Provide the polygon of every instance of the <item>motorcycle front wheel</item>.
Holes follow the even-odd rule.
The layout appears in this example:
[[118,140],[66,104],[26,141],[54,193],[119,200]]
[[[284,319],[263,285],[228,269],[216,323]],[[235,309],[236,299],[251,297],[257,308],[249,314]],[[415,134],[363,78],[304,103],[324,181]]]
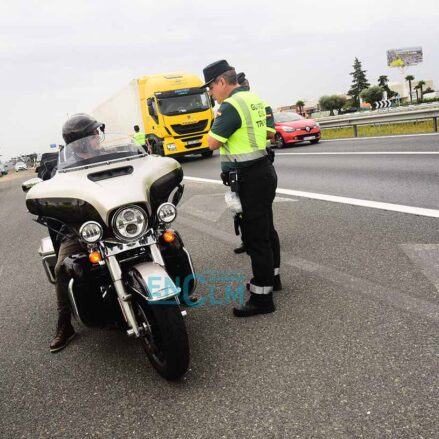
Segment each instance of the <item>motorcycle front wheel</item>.
[[134,307],[139,326],[141,329],[141,335],[140,340],[148,358],[152,365],[162,377],[170,381],[175,381],[181,378],[188,370],[190,354],[188,337],[184,320],[179,306],[176,302],[171,304],[150,304],[140,299],[135,302]]

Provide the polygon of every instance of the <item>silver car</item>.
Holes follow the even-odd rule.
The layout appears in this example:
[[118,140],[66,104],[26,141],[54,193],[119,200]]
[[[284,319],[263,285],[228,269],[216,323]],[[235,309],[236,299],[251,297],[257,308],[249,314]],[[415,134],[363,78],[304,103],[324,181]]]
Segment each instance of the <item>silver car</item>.
[[22,170],[26,170],[28,169],[26,164],[24,162],[20,161],[15,164],[15,171],[18,172]]

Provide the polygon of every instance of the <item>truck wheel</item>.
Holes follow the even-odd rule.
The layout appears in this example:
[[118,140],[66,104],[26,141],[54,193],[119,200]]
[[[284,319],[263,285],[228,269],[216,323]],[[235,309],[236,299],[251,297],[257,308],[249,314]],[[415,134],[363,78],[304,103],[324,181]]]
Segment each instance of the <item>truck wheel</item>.
[[212,157],[213,153],[213,152],[211,149],[210,151],[206,151],[201,154],[203,156],[201,157],[207,158]]

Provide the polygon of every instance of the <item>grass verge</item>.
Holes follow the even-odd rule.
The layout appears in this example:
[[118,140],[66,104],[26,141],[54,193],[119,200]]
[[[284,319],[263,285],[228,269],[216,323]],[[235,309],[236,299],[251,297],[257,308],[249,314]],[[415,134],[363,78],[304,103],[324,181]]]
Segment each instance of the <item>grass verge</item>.
[[[432,118],[427,120],[413,121],[409,122],[387,123],[364,125],[358,125],[358,137],[364,137],[383,136],[405,134],[413,134],[433,132],[434,127]],[[341,127],[339,128],[322,128],[321,132],[322,134],[322,139],[334,139],[354,137],[354,131],[353,127]]]

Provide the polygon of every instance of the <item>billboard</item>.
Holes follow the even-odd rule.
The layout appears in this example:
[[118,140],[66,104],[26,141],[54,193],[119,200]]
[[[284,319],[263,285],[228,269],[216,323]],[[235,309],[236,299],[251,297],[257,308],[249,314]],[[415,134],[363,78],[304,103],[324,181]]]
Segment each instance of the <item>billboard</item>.
[[416,65],[423,61],[423,56],[422,47],[409,47],[411,48],[391,49],[387,51],[387,63],[389,67],[402,67]]

